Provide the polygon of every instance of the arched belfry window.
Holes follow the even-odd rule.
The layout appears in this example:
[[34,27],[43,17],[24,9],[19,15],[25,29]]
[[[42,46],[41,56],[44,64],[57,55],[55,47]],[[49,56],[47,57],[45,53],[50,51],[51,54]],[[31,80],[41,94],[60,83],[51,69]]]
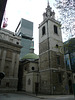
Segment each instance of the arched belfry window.
[[32,70],[34,70],[34,67],[32,67]]
[[46,26],[43,26],[42,31],[42,36],[46,34],[45,27]]
[[54,25],[54,33],[57,34],[58,34],[58,29],[56,25]]

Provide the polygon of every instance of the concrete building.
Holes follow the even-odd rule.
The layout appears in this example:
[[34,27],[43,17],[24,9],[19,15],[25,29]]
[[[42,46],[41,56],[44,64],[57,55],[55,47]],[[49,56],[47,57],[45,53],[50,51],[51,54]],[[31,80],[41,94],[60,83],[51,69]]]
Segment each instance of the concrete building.
[[[71,39],[65,42],[64,43],[64,53],[65,63],[67,71],[67,76],[68,80],[69,88],[70,93],[74,92],[73,91],[74,86],[72,89],[72,85],[73,86],[75,79],[75,38],[71,38]],[[74,89],[74,91],[75,91],[75,90]]]
[[0,91],[5,91],[3,90],[8,91],[13,91],[17,90],[18,75],[18,71],[19,61],[19,56],[21,47],[20,43],[21,39],[20,37],[14,36],[14,33],[9,31],[5,29],[1,29],[0,32],[0,72],[4,72],[5,74],[5,75],[4,79],[1,80],[0,85]]
[[17,33],[15,34],[19,36],[20,34],[21,36],[21,45],[22,47],[20,55],[20,60],[24,55],[29,53],[29,51],[33,37],[33,22],[31,22],[22,18],[17,27],[15,31]]
[[75,73],[75,38],[73,38],[65,42],[64,43],[64,52],[65,56],[64,54],[65,59],[65,63],[66,63],[67,70],[73,70],[71,71]]
[[56,19],[55,21],[55,12],[51,10],[51,8],[49,4],[49,1],[46,9],[46,11],[43,15],[43,20],[39,26],[39,64],[40,80],[40,84],[39,82],[40,86],[40,93],[49,94],[67,94],[69,92],[67,80],[67,75],[66,68],[64,64],[64,58],[63,45],[61,33],[61,26],[60,21],[59,23]]

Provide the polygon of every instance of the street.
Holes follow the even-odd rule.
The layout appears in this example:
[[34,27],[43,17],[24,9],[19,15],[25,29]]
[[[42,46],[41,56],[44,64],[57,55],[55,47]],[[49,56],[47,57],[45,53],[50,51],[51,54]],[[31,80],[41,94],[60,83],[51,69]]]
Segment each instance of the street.
[[24,94],[25,93],[21,94],[23,93],[0,93],[0,100],[44,100],[42,99],[47,100],[74,100],[74,96],[72,95],[64,95],[60,96],[56,95],[55,97],[55,95],[51,96],[53,95],[37,95],[39,96],[32,95],[32,96]]

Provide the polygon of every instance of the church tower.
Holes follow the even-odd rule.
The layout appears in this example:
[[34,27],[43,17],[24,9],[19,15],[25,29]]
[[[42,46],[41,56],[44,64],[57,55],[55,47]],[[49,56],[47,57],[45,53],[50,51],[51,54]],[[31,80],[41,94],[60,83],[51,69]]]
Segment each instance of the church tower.
[[59,23],[56,19],[55,21],[55,13],[56,12],[52,11],[52,9],[49,4],[49,1],[47,5],[46,11],[47,12],[43,13],[43,20],[39,25],[39,64],[40,80],[41,80],[40,83],[40,91],[41,93],[50,94],[63,94],[67,93],[67,90],[64,88],[67,87],[66,69],[65,64],[64,66],[64,61],[63,46],[62,38],[61,33],[61,26],[60,21]]

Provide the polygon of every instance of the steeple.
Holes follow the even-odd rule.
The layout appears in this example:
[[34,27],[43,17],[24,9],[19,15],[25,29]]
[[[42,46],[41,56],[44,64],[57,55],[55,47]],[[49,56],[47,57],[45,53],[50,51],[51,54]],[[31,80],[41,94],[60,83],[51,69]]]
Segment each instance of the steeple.
[[49,0],[48,1],[48,7],[49,5]]
[[47,5],[46,11],[47,12],[43,13],[43,19],[45,20],[47,18],[51,18],[55,19],[55,12],[51,10],[53,9],[50,7],[49,0],[48,0]]

